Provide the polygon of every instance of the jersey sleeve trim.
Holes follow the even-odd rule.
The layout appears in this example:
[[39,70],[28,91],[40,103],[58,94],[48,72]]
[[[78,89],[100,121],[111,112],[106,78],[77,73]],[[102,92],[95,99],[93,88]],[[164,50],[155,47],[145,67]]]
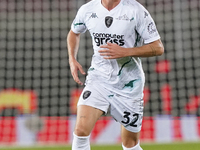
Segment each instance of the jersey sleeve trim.
[[160,39],[160,38],[159,34],[158,36],[150,38],[150,39],[144,41],[145,44],[148,44],[155,41]]
[[73,24],[72,22],[71,26],[71,30],[75,33],[78,34],[86,32],[86,31],[80,32],[74,28],[76,27],[74,26],[85,26],[85,24],[83,23],[79,23]]
[[84,5],[80,7],[77,13],[75,18],[74,19],[72,24],[71,25],[71,29],[74,33],[78,34],[80,33],[84,33],[86,32],[87,28],[85,24],[85,17],[86,5]]

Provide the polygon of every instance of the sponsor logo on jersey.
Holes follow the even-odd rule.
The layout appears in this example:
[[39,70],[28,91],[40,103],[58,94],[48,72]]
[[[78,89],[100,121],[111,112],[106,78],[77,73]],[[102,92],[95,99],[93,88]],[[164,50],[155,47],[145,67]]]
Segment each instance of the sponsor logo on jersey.
[[91,91],[85,91],[83,94],[83,98],[84,100],[88,98],[91,94]]
[[126,14],[125,14],[121,16],[120,16],[117,18],[115,19],[120,20],[130,21],[132,20],[128,18]]
[[105,33],[93,33],[94,40],[97,46],[99,46],[107,43],[108,42],[118,44],[119,46],[123,46],[125,44],[124,39],[124,35],[113,34]]
[[105,18],[105,24],[107,28],[109,28],[113,22],[113,17],[107,16]]
[[99,17],[95,14],[97,13],[92,13],[90,17],[88,18],[97,18]]
[[156,27],[154,23],[152,21],[148,26],[148,31],[151,35],[152,34],[156,32]]

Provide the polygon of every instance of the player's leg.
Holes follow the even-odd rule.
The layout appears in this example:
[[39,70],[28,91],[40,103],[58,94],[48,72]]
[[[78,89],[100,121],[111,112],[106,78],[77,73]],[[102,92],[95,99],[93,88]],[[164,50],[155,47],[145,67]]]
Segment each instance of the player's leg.
[[130,99],[122,96],[117,95],[117,96],[114,95],[110,100],[111,105],[110,108],[110,114],[122,125],[121,130],[121,132],[122,146],[124,150],[142,150],[142,149],[139,144],[139,137],[142,123],[143,113],[143,101],[142,99],[138,99],[134,100],[131,98]]
[[90,150],[90,144],[89,137],[92,130],[96,122],[103,113],[104,112],[100,110],[92,107],[91,106],[83,105],[79,105],[78,107],[77,114],[77,118],[74,132],[74,136],[72,144],[72,150]]
[[103,111],[92,107],[90,106],[84,105],[80,105],[79,107],[78,105],[77,116],[76,124],[75,128],[74,133],[79,136],[88,136],[91,132],[91,131],[93,128],[96,122],[103,113]]
[[110,99],[111,104],[110,109],[110,114],[122,125],[121,130],[121,132],[122,146],[124,150],[142,150],[142,149],[139,144],[139,137],[142,123],[143,113],[142,114],[143,108],[143,100],[139,99],[139,100],[132,101],[131,99],[124,98],[121,96],[116,96],[118,97],[113,96],[112,99],[111,101]]
[[121,134],[122,144],[123,150],[142,150],[142,148],[140,146],[139,140],[140,132],[135,133],[130,131],[126,130],[124,126],[122,126],[121,130]]

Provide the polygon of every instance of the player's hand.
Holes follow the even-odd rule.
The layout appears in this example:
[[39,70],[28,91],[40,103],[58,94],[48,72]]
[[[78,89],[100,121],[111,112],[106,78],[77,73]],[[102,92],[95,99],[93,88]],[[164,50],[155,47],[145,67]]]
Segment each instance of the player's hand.
[[103,45],[99,47],[104,49],[100,50],[99,51],[100,55],[105,57],[103,58],[105,59],[115,59],[124,57],[128,56],[127,52],[129,52],[124,48],[119,46],[119,45],[111,43],[107,43],[107,45]]
[[74,81],[81,85],[83,85],[83,84],[80,80],[78,76],[78,71],[82,72],[80,73],[84,75],[86,74],[83,69],[81,65],[74,59],[75,60],[70,60],[70,67],[71,73],[73,77]]

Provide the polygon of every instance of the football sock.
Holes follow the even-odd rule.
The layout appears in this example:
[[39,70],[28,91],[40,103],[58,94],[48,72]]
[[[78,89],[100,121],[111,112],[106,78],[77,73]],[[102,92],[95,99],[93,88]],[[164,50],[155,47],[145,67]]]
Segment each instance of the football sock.
[[131,148],[126,148],[122,143],[123,150],[143,150],[140,146],[139,141],[138,144]]
[[89,140],[90,136],[91,135],[88,136],[77,136],[74,132],[73,134],[73,139],[72,146],[72,150],[90,150],[90,138]]

